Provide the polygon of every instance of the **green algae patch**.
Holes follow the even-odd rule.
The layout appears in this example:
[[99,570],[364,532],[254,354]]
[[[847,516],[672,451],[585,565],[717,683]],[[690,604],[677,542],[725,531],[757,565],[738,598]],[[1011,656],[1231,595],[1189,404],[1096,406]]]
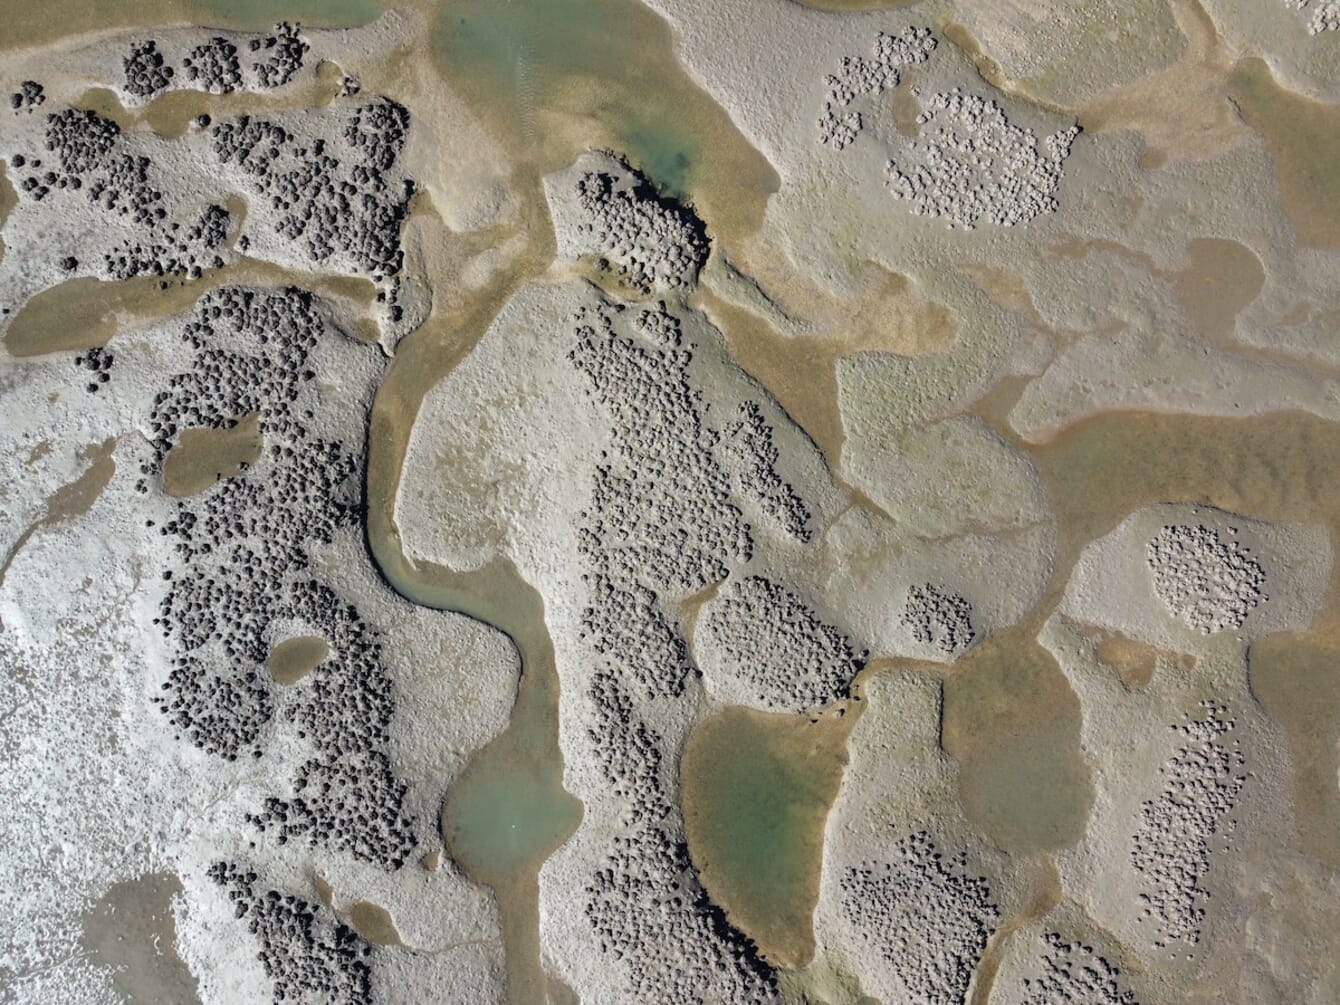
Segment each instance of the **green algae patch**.
[[767,714],[737,707],[727,709],[701,722],[687,743],[682,763],[682,797],[689,853],[711,898],[775,965],[792,968],[805,965],[814,955],[812,916],[818,898],[825,821],[840,785],[846,761],[846,724],[839,718]]
[[1239,61],[1229,78],[1229,94],[1246,123],[1263,137],[1271,153],[1281,205],[1292,223],[1299,242],[1310,247],[1340,248],[1340,106],[1322,103],[1285,89],[1276,82],[1267,64],[1257,57]]
[[1083,836],[1094,794],[1088,767],[1080,747],[1080,709],[1078,700],[1054,658],[1023,631],[1003,634],[965,656],[945,682],[942,745],[958,761],[960,797],[968,817],[1003,848],[1015,852],[1054,850],[1074,843]]
[[454,857],[472,878],[498,886],[528,867],[536,868],[577,826],[581,818],[581,804],[552,780],[530,770],[528,760],[505,742],[485,751],[489,756],[477,755],[449,794],[443,816],[444,834]]

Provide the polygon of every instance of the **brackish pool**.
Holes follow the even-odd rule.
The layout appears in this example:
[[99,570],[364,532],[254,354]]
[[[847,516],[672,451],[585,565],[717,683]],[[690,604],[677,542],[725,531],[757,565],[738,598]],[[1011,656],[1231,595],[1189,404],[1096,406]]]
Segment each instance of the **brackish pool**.
[[777,715],[730,707],[701,722],[687,743],[682,763],[682,801],[690,855],[710,896],[747,935],[751,936],[771,963],[792,968],[805,965],[815,952],[811,919],[818,896],[825,823],[847,762],[847,724],[837,716]]
[[746,233],[758,227],[767,197],[779,188],[779,178],[765,158],[742,137],[726,113],[694,83],[675,56],[670,25],[637,0],[460,0],[441,6],[433,44],[439,72],[501,128],[512,127],[510,140],[541,174],[564,166],[589,145],[609,145],[627,157],[665,192],[697,204],[709,226],[719,233]]

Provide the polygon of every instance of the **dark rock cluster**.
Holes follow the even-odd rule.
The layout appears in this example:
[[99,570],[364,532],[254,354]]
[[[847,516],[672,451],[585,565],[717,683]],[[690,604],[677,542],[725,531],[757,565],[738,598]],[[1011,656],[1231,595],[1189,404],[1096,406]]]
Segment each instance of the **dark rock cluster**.
[[687,376],[692,348],[657,348],[618,334],[614,329],[615,307],[585,312],[573,320],[575,343],[568,359],[588,379],[591,393],[611,419],[612,451],[596,469],[590,508],[582,514],[577,546],[590,572],[584,577],[592,602],[582,616],[583,633],[596,651],[624,661],[648,696],[679,694],[693,670],[683,646],[660,605],[659,596],[686,596],[726,577],[725,558],[748,559],[753,542],[739,509],[730,501],[727,479],[712,453],[717,439],[701,418],[701,395]]
[[1210,870],[1216,844],[1227,847],[1238,797],[1249,776],[1243,769],[1246,761],[1237,740],[1224,741],[1235,726],[1226,706],[1210,700],[1201,702],[1201,715],[1189,715],[1171,726],[1185,741],[1159,770],[1166,780],[1159,796],[1144,802],[1130,852],[1133,866],[1142,879],[1143,918],[1157,928],[1153,945],[1177,952],[1170,943],[1182,943],[1182,951],[1199,943],[1210,892],[1201,882]]
[[769,707],[801,711],[830,703],[846,694],[853,677],[864,667],[867,654],[855,652],[849,640],[838,629],[820,620],[800,598],[782,585],[760,576],[752,576],[729,584],[704,618],[702,626],[711,645],[719,649],[726,664],[751,688],[756,698]]
[[104,256],[107,270],[115,279],[128,279],[139,275],[201,277],[205,267],[219,268],[225,263],[216,250],[226,243],[231,214],[221,205],[209,204],[196,220],[184,227],[176,221],[156,229],[139,244],[124,239],[118,247]]
[[327,640],[332,654],[286,697],[285,717],[315,752],[296,772],[291,798],[270,798],[251,821],[285,841],[295,838],[398,869],[414,846],[411,823],[403,811],[406,787],[393,773],[385,751],[394,705],[378,635],[359,612],[313,575],[311,548],[332,543],[338,530],[355,525],[362,510],[359,459],[340,442],[322,438],[311,426],[313,411],[304,405],[316,374],[310,354],[326,330],[310,294],[293,289],[264,292],[226,287],[202,297],[181,336],[196,353],[190,370],[172,375],[155,398],[148,420],[156,459],[142,469],[142,492],[183,429],[202,426],[220,428],[254,412],[266,443],[265,478],[235,477],[176,504],[176,514],[160,530],[174,541],[175,560],[157,622],[178,653],[159,704],[175,727],[201,749],[231,760],[248,752],[260,757],[264,731],[277,712],[276,688],[265,670],[272,622],[293,619]]
[[27,111],[31,113],[34,109],[43,104],[46,99],[42,85],[34,81],[29,80],[21,82],[19,91],[13,92],[10,97],[11,108],[15,111]]
[[776,468],[780,453],[773,441],[772,429],[768,424],[758,403],[748,400],[740,405],[737,417],[726,430],[726,450],[734,463],[733,468],[741,495],[755,499],[766,514],[790,536],[801,541],[809,541],[812,535],[809,509],[790,484],[781,477]]
[[120,126],[92,111],[68,108],[47,115],[43,144],[56,163],[44,165],[43,158],[14,155],[12,164],[25,172],[18,189],[38,202],[57,190],[82,191],[90,202],[130,225],[135,234],[104,255],[105,269],[118,280],[141,275],[199,277],[206,268],[223,266],[220,250],[226,242],[230,218],[223,206],[208,205],[195,220],[183,223],[172,219],[149,157],[128,151]]
[[1058,932],[1047,932],[1042,938],[1046,948],[1042,954],[1042,976],[1022,980],[1025,990],[1021,1005],[1139,1005],[1134,992],[1124,988],[1120,979],[1120,970],[1091,947],[1077,941],[1068,941]]
[[752,537],[740,511],[730,500],[728,479],[714,455],[718,436],[704,423],[702,395],[688,375],[694,346],[661,349],[618,334],[614,320],[623,309],[612,305],[584,313],[573,320],[574,346],[568,358],[589,382],[589,393],[601,406],[611,421],[611,452],[597,470],[593,505],[581,538],[582,553],[592,565],[644,577],[651,587],[680,596],[695,593],[728,575],[727,559],[747,560],[752,553]]
[[908,26],[896,37],[881,32],[877,35],[872,57],[844,56],[838,73],[826,75],[827,95],[818,122],[819,140],[835,150],[842,150],[849,146],[863,130],[865,123],[860,111],[851,106],[871,97],[877,98],[900,84],[904,68],[925,62],[939,44],[928,29]]
[[399,271],[401,263],[400,231],[414,186],[399,173],[392,173],[406,140],[409,117],[403,106],[384,98],[360,106],[348,119],[343,134],[353,157],[343,162],[324,139],[305,140],[276,123],[247,116],[214,125],[211,136],[215,153],[223,164],[235,164],[253,179],[269,203],[274,229],[288,241],[299,242],[314,262],[323,262],[339,251],[378,281]]
[[[250,38],[246,43],[252,58],[249,68],[255,86],[269,90],[290,83],[302,68],[310,47],[297,26],[283,21],[269,33]],[[180,59],[185,78],[191,85],[216,94],[227,94],[244,87],[246,83],[238,44],[225,36],[215,35],[194,46]],[[126,92],[140,99],[150,98],[170,85],[175,75],[174,68],[166,62],[153,40],[134,45],[125,61]]]
[[907,993],[908,1000],[933,1005],[963,1005],[979,961],[1001,918],[986,879],[967,874],[965,854],[943,856],[928,832],[917,831],[896,841],[892,859],[846,869],[840,881],[843,913],[866,942],[877,947]]
[[[611,419],[613,446],[596,473],[590,510],[583,512],[578,541],[591,605],[582,615],[583,638],[600,660],[585,692],[594,713],[589,733],[600,769],[612,792],[624,799],[623,828],[604,864],[589,881],[585,910],[603,950],[620,964],[628,999],[652,1003],[769,1001],[775,997],[775,975],[752,945],[710,902],[688,858],[664,771],[664,740],[642,712],[646,704],[676,699],[695,670],[680,632],[660,604],[661,596],[684,596],[701,590],[727,575],[726,561],[747,558],[753,545],[740,511],[729,501],[726,477],[713,455],[717,437],[703,422],[701,395],[687,376],[693,348],[682,346],[678,321],[659,306],[628,318],[613,304],[580,312],[572,321],[575,345],[568,358],[587,379],[590,393]],[[636,339],[616,332],[616,319],[632,328]]]
[[621,161],[618,176],[605,171],[587,171],[576,181],[576,199],[587,220],[579,225],[591,247],[597,249],[605,263],[613,263],[626,281],[643,292],[691,286],[707,259],[710,246],[703,223],[690,208],[658,194],[647,178]]
[[603,668],[595,673],[587,693],[596,708],[596,721],[589,731],[603,775],[615,793],[628,800],[621,833],[613,838],[609,856],[587,885],[585,911],[602,950],[623,965],[628,1000],[675,1005],[685,1002],[715,1001],[727,1005],[774,1001],[776,996],[776,974],[761,958],[754,943],[732,926],[706,893],[691,862],[662,775],[662,737],[645,720],[611,668]]
[[932,645],[946,656],[957,656],[971,646],[977,636],[971,622],[971,605],[967,599],[957,594],[927,583],[912,585],[909,589],[904,609],[900,617],[901,623],[909,628],[914,639],[918,642]]
[[373,948],[348,927],[325,916],[319,906],[302,898],[276,890],[258,891],[259,876],[233,863],[217,862],[208,869],[208,877],[225,889],[239,919],[245,919],[259,943],[258,956],[268,977],[272,980],[274,1001],[319,1002],[325,1005],[365,1005],[372,997],[371,972],[368,960]]
[[166,63],[163,55],[159,52],[155,40],[146,40],[132,45],[130,52],[123,60],[125,79],[125,90],[135,97],[143,99],[151,98],[169,86],[175,73],[174,68]]
[[110,370],[113,364],[114,356],[109,350],[101,347],[95,347],[75,356],[73,362],[76,367],[89,371],[91,379],[85,386],[88,393],[95,393],[110,380]]
[[[224,165],[237,165],[254,182],[271,212],[265,214],[276,233],[299,248],[316,265],[337,255],[378,282],[396,276],[402,265],[400,234],[414,185],[397,167],[407,136],[410,115],[401,104],[378,98],[352,109],[344,120],[335,119],[333,136],[301,136],[276,123],[251,117],[206,124],[214,152]],[[231,220],[222,205],[189,206],[182,201],[190,193],[170,191],[153,159],[113,121],[90,110],[68,108],[46,115],[43,155],[16,153],[11,159],[20,193],[37,202],[61,190],[81,191],[92,204],[115,216],[118,226],[131,232],[104,255],[106,271],[117,280],[143,275],[198,278],[206,269],[222,267]],[[192,51],[186,71],[213,90],[230,90],[239,83],[232,43],[218,37]],[[144,77],[162,57],[152,42],[135,46],[126,71]],[[283,63],[296,37],[280,31],[261,47]],[[387,309],[394,320],[398,304]]]
[[56,155],[62,170],[71,175],[81,175],[101,167],[121,134],[120,126],[90,110],[81,111],[68,107],[60,112],[48,114],[45,135],[47,149]]
[[261,86],[270,90],[288,84],[302,67],[305,56],[310,47],[300,34],[297,26],[287,22],[280,22],[271,34],[253,39],[249,43],[249,50],[258,57],[252,65]]
[[587,912],[602,950],[624,965],[628,978],[626,1000],[655,1005],[675,1005],[708,1001],[728,1005],[777,1001],[776,973],[758,956],[756,947],[736,930],[706,895],[693,868],[684,842],[668,829],[650,826],[629,830],[613,839],[607,867],[597,872],[587,890]]
[[231,93],[243,85],[243,81],[237,46],[224,37],[215,36],[197,46],[181,61],[188,79],[209,92],[219,94]]

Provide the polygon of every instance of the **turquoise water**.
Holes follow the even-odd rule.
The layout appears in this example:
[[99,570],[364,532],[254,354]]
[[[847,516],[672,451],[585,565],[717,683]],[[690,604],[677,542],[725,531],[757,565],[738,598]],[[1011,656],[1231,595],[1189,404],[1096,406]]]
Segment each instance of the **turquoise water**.
[[505,756],[478,757],[449,792],[443,815],[444,832],[454,856],[472,877],[496,884],[507,881],[528,868],[533,869],[552,851],[555,843],[573,832],[582,817],[582,804],[550,779],[536,773],[524,762]]
[[605,128],[614,144],[666,194],[688,198],[702,159],[701,123],[693,125],[694,103],[685,74],[674,59],[669,27],[637,0],[462,0],[443,8],[434,41],[440,67],[449,77],[466,80],[489,103],[502,106],[524,142],[549,143],[540,119],[545,110],[592,118]]
[[688,199],[690,195],[690,177],[699,149],[697,141],[685,131],[678,130],[663,123],[646,122],[631,126],[622,136],[631,160],[657,185],[662,194],[679,199]]
[[811,920],[817,898],[826,816],[839,787],[846,760],[844,730],[827,721],[813,725],[807,716],[771,715],[740,708],[729,708],[699,724],[686,749],[682,765],[683,802],[690,855],[710,895],[776,964],[793,967],[807,964],[814,950]]

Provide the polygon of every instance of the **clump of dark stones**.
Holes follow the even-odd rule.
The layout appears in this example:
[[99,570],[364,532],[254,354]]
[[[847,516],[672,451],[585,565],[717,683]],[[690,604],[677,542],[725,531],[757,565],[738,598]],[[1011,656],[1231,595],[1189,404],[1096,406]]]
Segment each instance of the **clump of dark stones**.
[[965,854],[944,855],[927,831],[917,831],[896,841],[890,859],[847,868],[840,879],[842,911],[864,941],[877,947],[882,957],[904,987],[908,1000],[933,1005],[964,1005],[972,977],[1001,916],[986,879],[969,874]]
[[687,378],[692,348],[659,349],[616,334],[611,311],[599,310],[574,318],[575,345],[568,358],[588,380],[591,394],[610,416],[614,451],[596,469],[590,507],[583,513],[577,546],[590,570],[584,577],[592,604],[582,612],[582,632],[596,652],[623,659],[648,696],[678,696],[695,669],[660,604],[660,595],[691,595],[726,576],[725,558],[746,559],[752,552],[752,538],[739,510],[730,501],[726,476],[712,455],[716,435],[703,424],[701,394]]
[[[713,455],[717,435],[703,422],[703,398],[687,376],[694,347],[684,345],[677,321],[660,309],[629,319],[613,304],[580,312],[572,321],[574,345],[568,359],[587,379],[589,394],[610,418],[612,445],[596,472],[590,507],[581,515],[578,544],[590,606],[582,612],[582,637],[600,661],[585,691],[593,713],[589,734],[599,768],[612,793],[625,800],[621,830],[585,890],[584,911],[603,950],[619,967],[627,1000],[652,1003],[769,1001],[775,998],[776,976],[751,943],[712,906],[687,855],[670,791],[663,737],[649,723],[642,708],[678,699],[697,672],[679,630],[662,606],[661,597],[691,595],[727,574],[727,561],[748,558],[753,543],[740,511],[730,502],[727,478]],[[629,321],[637,339],[618,334],[615,321]]]
[[121,133],[120,126],[90,110],[83,111],[69,108],[48,115],[45,136],[47,150],[55,154],[62,170],[71,175],[81,175],[103,165]]
[[579,227],[590,239],[595,248],[601,249],[600,266],[617,272],[627,283],[645,294],[657,288],[685,288],[693,284],[708,255],[710,248],[705,226],[691,208],[658,193],[647,177],[620,160],[617,176],[605,170],[584,172],[576,181],[576,199],[587,218]]
[[142,99],[150,98],[164,90],[171,84],[175,69],[166,63],[154,40],[133,44],[129,54],[123,60],[125,79],[125,89],[129,94]]
[[598,715],[589,731],[602,773],[614,792],[628,801],[621,831],[611,841],[611,851],[584,890],[587,900],[583,908],[602,950],[623,967],[628,1000],[668,1005],[694,1001],[713,1001],[735,1005],[776,1000],[777,973],[760,957],[756,945],[729,922],[704,891],[677,827],[663,772],[662,738],[641,715],[611,669],[601,669],[593,677],[588,693]]
[[128,279],[140,275],[200,277],[205,268],[222,268],[224,261],[219,250],[226,242],[230,216],[224,207],[212,203],[204,209],[198,219],[185,228],[175,222],[159,230],[162,239],[140,243],[122,241],[119,247],[104,255],[106,269],[115,279]]
[[215,125],[211,133],[215,152],[223,164],[236,164],[254,180],[270,204],[275,231],[288,240],[300,243],[314,261],[321,262],[338,252],[349,256],[357,266],[378,280],[398,273],[402,260],[400,232],[413,190],[412,181],[389,174],[404,147],[409,116],[403,106],[382,98],[354,110],[343,133],[355,155],[351,163],[342,162],[322,139],[304,141],[274,122],[247,116]]
[[1157,796],[1142,803],[1140,821],[1131,839],[1130,861],[1141,880],[1142,920],[1155,926],[1154,945],[1175,957],[1198,945],[1213,891],[1202,882],[1210,871],[1215,852],[1231,846],[1238,800],[1251,775],[1239,740],[1230,736],[1237,726],[1226,705],[1206,698],[1197,714],[1185,713],[1181,721],[1170,724],[1181,744],[1159,770],[1165,782]]
[[366,164],[378,172],[385,172],[391,169],[403,149],[409,126],[409,112],[404,106],[387,98],[360,106],[347,124],[344,135],[352,147],[361,153]]
[[1042,937],[1045,947],[1042,958],[1042,976],[1022,979],[1025,995],[1021,1005],[1140,1005],[1134,993],[1123,986],[1120,969],[1095,951],[1093,947],[1076,940],[1067,940],[1058,932],[1047,932]]
[[684,842],[662,827],[648,826],[629,830],[613,838],[606,868],[597,872],[585,891],[588,897],[586,912],[602,951],[621,963],[628,978],[626,1000],[656,1005],[709,1001],[730,1005],[776,1001],[777,975],[759,955],[756,946],[731,925],[719,908],[711,902],[697,878]]
[[301,36],[297,26],[288,22],[280,22],[271,34],[251,40],[249,50],[259,58],[252,66],[262,87],[269,89],[280,87],[292,80],[303,65],[304,58],[310,47]]
[[148,158],[121,149],[123,134],[118,124],[91,111],[68,108],[48,115],[44,139],[47,150],[55,156],[59,169],[49,168],[43,173],[41,160],[35,158],[25,163],[32,173],[19,186],[38,201],[55,189],[83,190],[90,202],[127,219],[133,225],[147,231],[156,231],[165,225],[167,210],[163,203],[163,194],[150,179],[151,163]]
[[703,620],[704,638],[719,649],[729,672],[744,682],[756,699],[771,708],[801,711],[830,703],[846,694],[851,682],[865,665],[867,653],[855,651],[849,639],[837,628],[821,620],[803,600],[783,585],[761,576],[751,576],[727,585]]
[[727,450],[734,463],[734,471],[742,495],[755,499],[764,512],[792,538],[804,542],[811,540],[810,515],[808,507],[788,482],[781,477],[776,467],[780,454],[773,440],[773,432],[757,402],[745,401],[739,408],[736,419],[729,424],[726,433]]
[[110,372],[114,359],[112,352],[102,347],[95,347],[75,356],[73,362],[76,367],[89,371],[91,380],[84,386],[89,393],[95,393],[110,380]]
[[231,93],[242,86],[243,81],[237,46],[224,37],[215,36],[195,47],[182,61],[188,79],[211,93],[222,94]]
[[969,601],[963,596],[930,583],[911,585],[900,620],[910,630],[913,637],[919,643],[932,645],[946,657],[958,656],[970,647],[977,638],[971,619],[972,609]]
[[310,354],[326,330],[311,295],[294,289],[265,292],[227,287],[203,296],[181,337],[195,352],[191,368],[168,378],[165,389],[155,396],[148,420],[154,459],[143,467],[139,489],[147,492],[168,451],[187,427],[225,428],[253,412],[266,443],[265,478],[229,478],[199,495],[176,501],[176,514],[159,529],[172,542],[175,558],[156,622],[177,653],[159,705],[174,727],[200,749],[228,760],[262,753],[264,734],[280,709],[276,687],[264,669],[270,646],[268,627],[276,621],[298,621],[329,642],[332,654],[284,696],[283,718],[314,751],[292,778],[292,798],[271,798],[249,820],[285,842],[296,839],[398,869],[415,846],[411,822],[404,813],[405,785],[395,776],[386,753],[394,702],[378,632],[315,574],[310,549],[331,544],[340,530],[356,526],[362,506],[359,459],[339,441],[322,438],[311,426],[313,412],[302,404],[316,375]]
[[258,944],[257,954],[268,977],[273,981],[274,1001],[319,1002],[329,1005],[363,1005],[372,999],[370,958],[373,948],[350,928],[326,916],[316,903],[272,889],[260,892],[258,874],[232,863],[217,862],[208,869],[208,877],[225,889],[238,919],[245,919]]
[[46,99],[42,85],[37,82],[29,80],[21,83],[18,91],[12,93],[10,97],[11,108],[16,112],[21,111],[31,112],[36,108],[44,103]]

